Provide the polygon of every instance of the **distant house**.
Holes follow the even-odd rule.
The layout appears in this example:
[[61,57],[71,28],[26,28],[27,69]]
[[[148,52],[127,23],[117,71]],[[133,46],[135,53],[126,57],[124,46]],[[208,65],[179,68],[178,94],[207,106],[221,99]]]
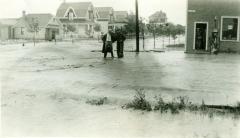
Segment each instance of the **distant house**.
[[158,11],[156,12],[149,17],[149,22],[152,23],[164,24],[167,23],[167,16],[165,12],[162,11]]
[[0,40],[4,40],[13,39],[14,37],[13,30],[13,26],[17,23],[17,19],[9,18],[7,19],[0,19]]
[[54,15],[48,14],[28,14],[26,15],[24,11],[22,17],[18,19],[17,23],[13,26],[13,30],[14,38],[17,39],[33,39],[35,36],[35,39],[46,40],[51,40],[56,38],[56,35],[60,33],[60,29],[61,25],[59,21],[52,16]]
[[114,29],[114,11],[112,7],[95,7],[96,15],[97,18],[96,21],[99,25],[100,23],[101,29],[101,30],[104,34],[105,33],[109,30],[107,29],[110,28]]
[[127,24],[128,20],[128,12],[126,11],[114,11],[114,20],[115,18],[114,23],[114,27],[117,28],[122,28]]
[[65,34],[69,36],[80,37],[92,37],[94,32],[93,28],[95,23],[94,20],[95,17],[94,12],[93,4],[90,2],[70,2],[72,3],[67,2],[63,2],[59,7],[56,14],[56,18],[60,20],[60,21],[63,25]]
[[220,46],[220,52],[228,51],[233,52],[240,52],[240,0],[188,0],[187,18],[186,47],[185,49],[187,53],[209,52],[210,48],[209,40],[213,32],[218,32],[218,39]]

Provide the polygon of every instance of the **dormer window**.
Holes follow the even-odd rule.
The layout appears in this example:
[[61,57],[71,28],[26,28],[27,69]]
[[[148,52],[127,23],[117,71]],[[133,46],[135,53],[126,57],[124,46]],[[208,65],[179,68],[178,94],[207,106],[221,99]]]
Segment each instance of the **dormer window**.
[[91,20],[95,19],[94,18],[93,7],[89,7],[88,10],[88,18]]
[[94,19],[93,11],[91,10],[88,11],[89,19],[92,20]]
[[76,16],[76,15],[73,9],[74,8],[69,8],[66,13],[64,17],[69,18],[67,19],[72,20],[77,17]]
[[24,27],[21,27],[21,35],[24,35]]

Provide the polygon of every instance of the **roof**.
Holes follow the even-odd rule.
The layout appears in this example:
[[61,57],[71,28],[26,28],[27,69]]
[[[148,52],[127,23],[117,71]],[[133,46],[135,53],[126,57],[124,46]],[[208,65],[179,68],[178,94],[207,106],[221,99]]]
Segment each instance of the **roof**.
[[166,13],[162,11],[158,11],[156,12],[149,17],[149,18],[153,18],[157,17],[166,18]]
[[74,11],[77,17],[86,17],[89,7],[93,5],[92,4],[91,2],[65,2],[67,3],[62,3],[59,7],[56,14],[56,17],[64,17],[65,14],[69,8],[73,8]]
[[52,21],[53,17],[53,15],[46,13],[48,14],[28,14],[23,17],[19,18],[17,22],[14,26],[15,27],[23,27],[23,26],[27,27],[31,27],[33,22],[36,21],[37,21],[39,27],[47,27],[47,25],[56,25],[53,23],[49,23]]
[[3,18],[5,19],[0,19],[0,24],[3,26],[12,26],[16,24],[18,19],[14,18]]
[[158,11],[156,12],[149,17],[149,21],[151,22],[160,23],[168,21],[167,20],[167,16],[165,12],[162,11]]
[[34,20],[32,19],[36,19],[38,22],[39,26],[44,27],[42,26],[46,26],[53,17],[53,15],[49,14],[27,14],[25,17],[26,22],[29,24]]
[[98,12],[99,18],[105,18],[109,19],[110,17],[110,13],[113,12],[113,8],[111,7],[95,7],[97,14]]
[[126,11],[114,11],[115,21],[116,22],[127,22],[128,14],[128,12]]

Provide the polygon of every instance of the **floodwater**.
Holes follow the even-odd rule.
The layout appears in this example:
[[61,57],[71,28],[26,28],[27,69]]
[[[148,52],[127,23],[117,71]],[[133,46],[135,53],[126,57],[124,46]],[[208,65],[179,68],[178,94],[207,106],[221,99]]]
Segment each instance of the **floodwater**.
[[[236,54],[202,55],[185,54],[183,51],[167,51],[163,53],[143,52],[137,54],[130,52],[125,52],[125,59],[103,59],[101,52],[89,52],[92,50],[97,50],[101,49],[101,44],[96,41],[82,41],[72,44],[69,42],[60,42],[55,45],[51,43],[39,43],[35,47],[28,43],[24,48],[19,45],[9,45],[0,46],[1,95],[2,121],[2,130],[3,136],[70,136],[103,137],[182,137],[180,138],[188,137],[224,137],[240,137],[239,130],[239,119],[234,119],[230,116],[221,116],[207,117],[209,116],[183,112],[177,115],[166,114],[162,114],[158,112],[145,112],[120,109],[122,105],[132,100],[135,94],[135,89],[142,88],[145,90],[147,99],[151,101],[158,95],[162,95],[164,99],[169,100],[178,96],[187,96],[194,103],[201,103],[203,99],[206,104],[216,104],[233,105],[240,101],[240,55]],[[98,106],[94,106],[85,104],[87,99],[99,98],[100,97],[107,97],[109,101],[108,105]]]

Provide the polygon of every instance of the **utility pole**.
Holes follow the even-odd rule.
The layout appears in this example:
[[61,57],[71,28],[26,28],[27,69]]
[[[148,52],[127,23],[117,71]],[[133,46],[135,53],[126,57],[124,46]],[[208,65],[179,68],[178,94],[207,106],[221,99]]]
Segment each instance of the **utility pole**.
[[136,51],[138,54],[139,50],[139,21],[138,8],[138,0],[135,0],[135,4],[136,16]]
[[154,31],[153,35],[154,39],[154,49],[156,49],[156,41],[155,43],[156,39],[155,41],[156,37],[156,24],[154,22]]
[[145,31],[144,33],[145,24],[143,23],[142,31],[143,43],[143,49],[145,52]]

